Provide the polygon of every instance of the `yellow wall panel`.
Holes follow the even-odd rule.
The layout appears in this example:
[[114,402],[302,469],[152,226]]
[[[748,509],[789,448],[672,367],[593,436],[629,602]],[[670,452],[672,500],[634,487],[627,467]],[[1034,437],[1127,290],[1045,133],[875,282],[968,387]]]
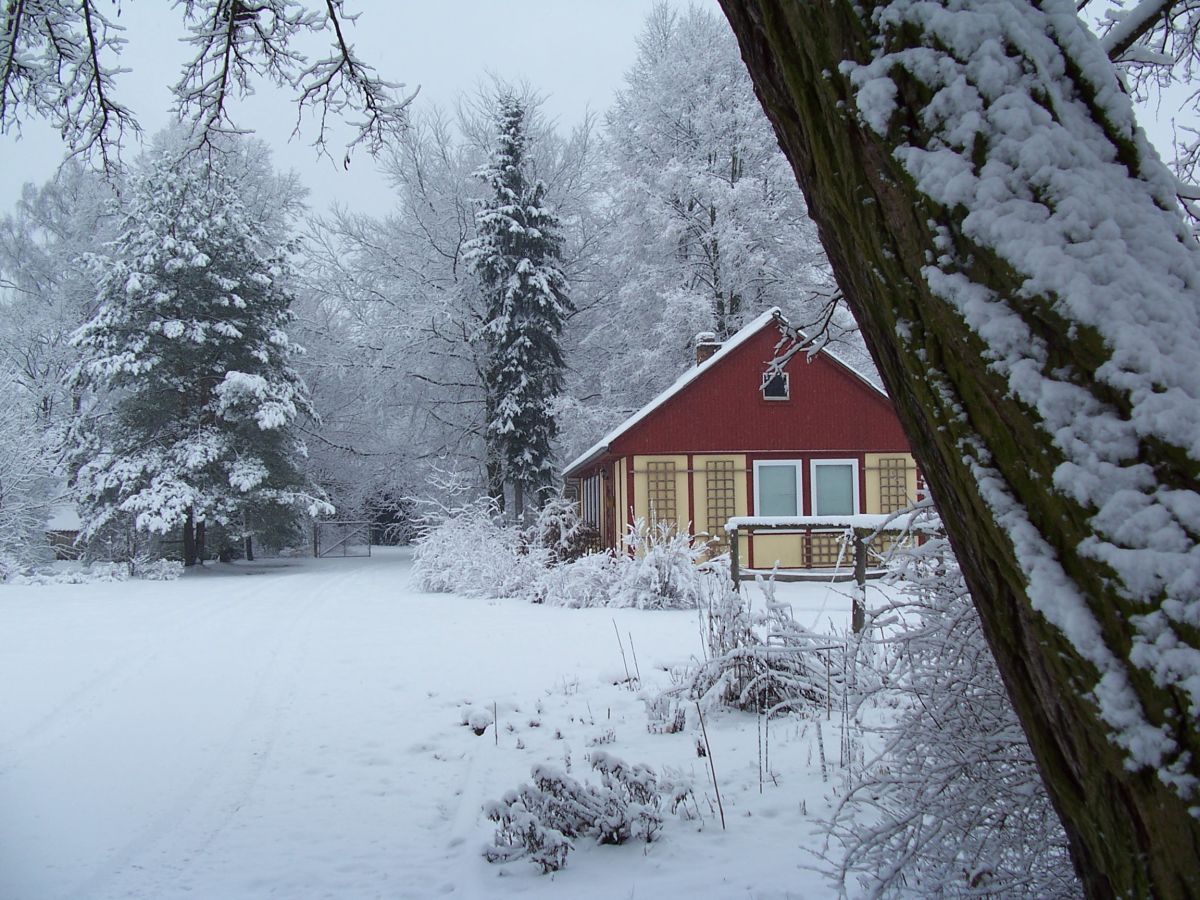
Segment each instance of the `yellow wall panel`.
[[880,483],[880,459],[902,457],[906,459],[905,479],[905,492],[908,502],[915,500],[917,488],[917,471],[915,461],[911,454],[894,452],[890,453],[868,453],[864,455],[866,482],[865,513],[876,514],[883,512]]
[[706,464],[711,461],[727,461],[733,463],[734,486],[734,516],[747,516],[746,485],[746,457],[740,454],[707,454],[693,456],[695,497],[694,508],[695,518],[694,529],[698,536],[708,531],[708,492]]
[[754,537],[754,569],[771,569],[777,562],[782,568],[790,567],[795,568],[803,566],[803,533],[777,533],[757,532]]
[[637,455],[633,457],[634,467],[634,505],[635,516],[648,521],[650,513],[648,492],[649,488],[648,467],[650,463],[675,462],[675,480],[677,523],[678,527],[685,528],[688,520],[688,500],[687,455]]

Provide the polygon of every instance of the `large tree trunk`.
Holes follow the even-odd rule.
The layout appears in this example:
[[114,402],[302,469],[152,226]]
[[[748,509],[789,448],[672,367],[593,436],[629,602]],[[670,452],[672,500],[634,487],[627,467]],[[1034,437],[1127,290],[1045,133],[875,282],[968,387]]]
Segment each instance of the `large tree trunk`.
[[195,560],[197,564],[202,565],[205,558],[206,550],[206,524],[204,520],[200,520],[195,525]]
[[[1004,679],[1068,834],[1077,869],[1090,896],[1200,897],[1200,820],[1196,814],[1200,751],[1195,648],[1200,645],[1200,564],[1197,560],[1199,444],[1174,426],[1196,418],[1200,399],[1177,365],[1139,394],[1137,370],[1172,331],[1196,342],[1197,260],[1165,195],[1161,168],[1142,140],[1111,111],[1122,103],[1111,68],[1065,4],[980,1],[931,14],[934,7],[835,0],[721,0],[765,108],[798,177],[838,280],[897,408],[961,563]],[[1005,141],[1002,110],[1033,153],[1073,133],[1079,141],[1059,157],[1047,152],[1046,167],[1063,166],[1046,185],[1029,183],[1022,209],[1040,206],[1030,231],[1073,208],[1081,213],[1063,246],[1103,239],[1115,272],[1146,272],[1146,320],[1177,323],[1145,338],[1152,352],[1120,355],[1106,315],[1089,321],[1072,291],[1103,295],[1103,283],[1050,287],[1034,251],[1014,255],[978,216],[980,195],[963,188],[998,186],[1023,164]],[[1072,165],[1105,175],[1096,191],[1058,192],[1056,177],[1075,178]],[[1121,431],[1118,450],[1082,436],[1088,419]],[[1141,486],[1129,489],[1125,518],[1114,492],[1137,472]],[[1028,352],[1006,340],[996,322],[1022,329]],[[1158,270],[1172,267],[1173,288],[1154,293]],[[1133,228],[1122,214],[1141,203],[1147,211]],[[1144,416],[1153,402],[1165,404],[1152,425]],[[1175,542],[1147,538],[1171,527]],[[984,101],[945,110],[963,96]],[[1159,651],[1169,646],[1182,654],[1173,661]]]
[[514,517],[517,524],[523,527],[525,523],[525,483],[518,479],[513,481],[513,495]]
[[189,567],[195,565],[196,559],[196,551],[194,525],[194,515],[193,511],[190,507],[186,513],[185,520],[182,527],[183,555],[183,559],[185,567]]

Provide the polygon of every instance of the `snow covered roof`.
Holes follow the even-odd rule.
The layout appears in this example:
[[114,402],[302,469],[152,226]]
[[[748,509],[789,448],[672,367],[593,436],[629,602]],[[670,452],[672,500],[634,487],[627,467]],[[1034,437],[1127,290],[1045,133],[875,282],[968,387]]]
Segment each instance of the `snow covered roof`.
[[[594,461],[604,454],[612,443],[631,428],[651,415],[681,391],[764,328],[782,316],[780,307],[772,307],[748,323],[721,345],[720,349],[703,362],[689,368],[671,385],[626,420],[611,430],[595,444],[567,465],[564,470],[565,475],[586,464]],[[887,393],[827,348],[819,351],[855,375],[865,386],[887,398]]]

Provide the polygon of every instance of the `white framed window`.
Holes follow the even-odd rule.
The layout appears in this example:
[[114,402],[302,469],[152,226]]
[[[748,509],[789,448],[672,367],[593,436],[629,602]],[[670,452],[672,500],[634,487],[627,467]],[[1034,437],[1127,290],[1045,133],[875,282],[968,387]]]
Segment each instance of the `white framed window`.
[[778,372],[772,376],[769,372],[763,374],[761,389],[763,398],[767,400],[788,400],[790,395],[790,389],[789,372]]
[[810,461],[810,479],[812,495],[812,515],[853,515],[859,513],[859,467],[857,459],[815,459]]
[[802,514],[802,460],[755,460],[753,466],[755,516],[797,516]]

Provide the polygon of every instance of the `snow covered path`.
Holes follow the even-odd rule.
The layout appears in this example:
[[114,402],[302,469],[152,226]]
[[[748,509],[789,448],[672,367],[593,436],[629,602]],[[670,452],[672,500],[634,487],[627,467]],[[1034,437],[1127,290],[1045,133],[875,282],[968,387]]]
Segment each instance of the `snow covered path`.
[[[432,897],[810,897],[828,894],[798,847],[813,843],[799,803],[815,813],[825,786],[812,774],[812,730],[781,728],[770,751],[781,784],[758,796],[755,719],[728,715],[711,733],[730,829],[669,822],[663,839],[648,847],[580,848],[554,878],[537,876],[530,865],[489,866],[478,852],[492,831],[479,805],[528,779],[530,765],[547,760],[587,778],[586,751],[595,744],[632,762],[676,766],[693,777],[702,798],[708,787],[690,735],[648,735],[642,702],[612,682],[624,676],[612,622],[634,639],[643,675],[684,660],[699,648],[695,613],[564,609],[418,593],[408,586],[408,556],[396,551],[367,560],[275,561],[249,566],[218,566],[176,582],[0,587],[0,893],[7,900],[74,898]],[[502,727],[479,737],[461,724],[465,707],[490,710],[495,702]]]

